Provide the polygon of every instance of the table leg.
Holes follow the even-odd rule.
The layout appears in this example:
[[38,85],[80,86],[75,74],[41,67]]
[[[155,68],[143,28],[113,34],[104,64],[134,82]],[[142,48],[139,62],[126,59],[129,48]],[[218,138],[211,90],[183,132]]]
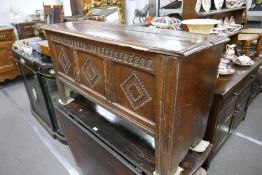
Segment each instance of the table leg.
[[258,38],[256,46],[256,50],[255,57],[259,57],[261,49],[262,43],[262,34],[260,34],[259,38]]

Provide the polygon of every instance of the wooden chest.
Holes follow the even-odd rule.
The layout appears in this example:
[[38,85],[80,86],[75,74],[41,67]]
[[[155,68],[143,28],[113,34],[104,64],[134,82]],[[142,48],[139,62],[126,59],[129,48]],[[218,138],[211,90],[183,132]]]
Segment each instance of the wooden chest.
[[253,98],[257,95],[260,90],[260,87],[258,69],[262,61],[261,58],[260,60],[256,60],[254,65],[246,67],[235,66],[236,71],[233,75],[225,76],[220,76],[216,84],[216,88],[212,106],[205,135],[205,140],[210,141],[213,145],[213,149],[206,163],[208,168],[212,160],[230,135],[244,119],[246,115],[248,106]]
[[52,52],[60,96],[65,104],[69,101],[67,90],[68,88],[84,96],[124,119],[134,126],[139,128],[153,136],[155,143],[155,174],[164,175],[174,174],[180,161],[184,158],[190,146],[195,145],[202,139],[206,126],[216,79],[219,60],[224,42],[228,42],[228,38],[219,38],[211,36],[191,34],[184,32],[163,31],[147,28],[122,25],[114,25],[91,21],[83,21],[45,26],[50,48]]
[[16,28],[18,35],[18,36],[20,40],[23,39],[28,38],[35,37],[34,28],[35,30],[35,24],[38,23],[44,23],[44,21],[33,21],[29,22],[15,23],[12,23],[12,25]]
[[12,44],[15,42],[16,38],[14,33],[13,28],[7,27],[0,27],[0,82],[2,82],[6,80],[7,79],[12,79],[16,78],[19,74],[15,61],[12,54]]

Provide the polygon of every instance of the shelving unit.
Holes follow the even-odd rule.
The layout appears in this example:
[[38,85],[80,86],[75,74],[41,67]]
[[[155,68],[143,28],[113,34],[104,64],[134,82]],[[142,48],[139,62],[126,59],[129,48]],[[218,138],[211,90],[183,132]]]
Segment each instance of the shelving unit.
[[[225,3],[220,11],[215,9],[213,1],[212,0],[212,5],[210,11],[208,12],[206,12],[202,9],[202,7],[200,12],[196,12],[195,9],[196,1],[194,0],[188,0],[183,2],[183,14],[182,12],[183,19],[187,19],[204,18],[220,19],[222,18],[234,16],[234,18],[236,21],[236,23],[246,25],[246,21],[243,17],[244,15],[242,14],[246,13],[247,6],[245,6],[229,9],[225,7]],[[238,32],[236,32],[228,36],[232,40],[229,42],[233,43],[236,43],[237,41]]]
[[175,9],[161,9],[162,6],[164,6],[160,3],[164,0],[157,0],[158,8],[158,12],[159,16],[165,16],[169,14],[176,14],[174,13],[178,14],[182,14],[183,12],[183,6],[184,2],[183,1],[185,0],[182,0],[182,4],[181,8]]

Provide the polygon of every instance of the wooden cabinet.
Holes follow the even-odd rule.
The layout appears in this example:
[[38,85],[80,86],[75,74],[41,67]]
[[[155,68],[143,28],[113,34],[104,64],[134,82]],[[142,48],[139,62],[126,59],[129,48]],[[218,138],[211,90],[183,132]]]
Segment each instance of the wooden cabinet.
[[7,27],[0,27],[0,82],[2,82],[6,80],[7,79],[13,79],[17,77],[19,75],[15,61],[12,54],[12,45],[16,39],[14,33],[13,28]]
[[190,147],[197,145],[204,135],[214,89],[220,55],[224,44],[229,38],[194,34],[176,31],[161,31],[148,28],[133,26],[107,24],[94,21],[82,21],[76,22],[46,26],[44,28],[48,36],[49,45],[53,54],[53,60],[60,97],[65,104],[69,102],[66,89],[70,89],[80,94],[125,120],[130,124],[140,129],[154,137],[155,151],[155,175],[173,175],[176,171],[179,163],[186,155]]
[[258,75],[258,69],[262,61],[262,60],[256,60],[254,65],[247,67],[243,67],[235,66],[236,70],[235,74],[227,76],[220,76],[216,84],[216,89],[211,110],[205,135],[205,139],[209,141],[213,144],[213,149],[206,163],[208,167],[211,161],[230,135],[245,118],[249,103],[254,97],[253,95],[259,93],[252,88],[257,84]]
[[54,74],[53,65],[50,57],[44,56],[34,50],[32,54],[26,54],[22,51],[17,49],[13,49],[13,53],[16,60],[25,84],[25,87],[30,101],[31,107],[31,111],[33,115],[46,130],[50,133],[50,135],[57,139],[63,143],[66,142],[56,117],[54,110],[54,106],[57,105],[59,97],[58,96],[58,92]]
[[28,22],[16,23],[12,23],[12,25],[16,28],[18,35],[18,36],[20,40],[23,39],[28,38],[35,37],[34,28],[35,30],[35,24],[40,23],[44,23],[44,21],[31,21],[33,22]]

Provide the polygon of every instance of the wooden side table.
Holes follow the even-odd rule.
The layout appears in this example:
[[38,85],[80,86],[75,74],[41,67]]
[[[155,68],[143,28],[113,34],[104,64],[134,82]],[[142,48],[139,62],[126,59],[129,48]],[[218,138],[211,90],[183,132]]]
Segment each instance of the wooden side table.
[[242,42],[243,47],[242,48],[243,54],[247,55],[248,56],[254,56],[259,55],[259,52],[255,51],[256,52],[252,52],[250,53],[249,51],[253,41],[255,41],[259,39],[259,35],[255,34],[239,34],[238,37],[238,41]]
[[243,29],[241,32],[241,33],[246,34],[258,34],[259,36],[258,41],[257,39],[256,50],[256,54],[253,56],[258,57],[259,57],[260,51],[261,51],[262,41],[262,28],[250,28],[246,29]]

